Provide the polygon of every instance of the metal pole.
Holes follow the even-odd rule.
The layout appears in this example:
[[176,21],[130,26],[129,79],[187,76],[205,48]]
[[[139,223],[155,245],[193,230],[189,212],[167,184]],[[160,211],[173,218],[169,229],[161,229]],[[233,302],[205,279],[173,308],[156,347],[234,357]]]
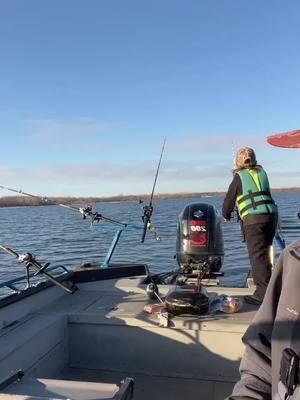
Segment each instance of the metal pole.
[[113,240],[105,258],[105,260],[101,263],[101,267],[106,268],[109,266],[109,263],[116,247],[123,231],[123,228],[119,228],[116,232],[114,236]]

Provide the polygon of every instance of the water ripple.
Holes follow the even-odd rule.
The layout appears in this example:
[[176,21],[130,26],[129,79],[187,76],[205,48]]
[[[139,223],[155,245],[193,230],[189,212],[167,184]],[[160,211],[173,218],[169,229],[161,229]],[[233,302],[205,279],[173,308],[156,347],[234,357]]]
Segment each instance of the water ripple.
[[[112,227],[100,222],[95,229],[91,229],[90,220],[82,220],[79,214],[56,206],[45,206],[43,207],[28,207],[4,208],[0,209],[1,227],[1,234],[0,243],[12,248],[19,253],[28,252],[33,253],[42,263],[49,262],[53,265],[63,265],[71,269],[78,267],[82,262],[95,262],[101,264],[105,257],[114,235]],[[155,202],[155,211],[153,215],[153,222],[159,230],[162,237],[162,241],[156,241],[153,235],[148,233],[144,244],[140,243],[141,230],[124,231],[111,262],[124,262],[147,263],[152,272],[157,272],[176,269],[176,262],[174,258],[176,237],[176,225],[178,216],[183,207],[189,202],[206,201],[214,205],[220,210],[223,199],[219,197],[212,197],[208,199],[195,199],[163,200]],[[239,224],[235,223],[223,224],[223,230],[225,246],[225,258],[223,268],[225,275],[221,282],[225,285],[242,285],[249,268],[249,263],[246,248],[240,239]],[[142,226],[141,219],[142,211],[141,206],[134,202],[121,202],[119,203],[99,203],[95,205],[95,210],[105,215],[136,225]],[[300,225],[295,215],[299,212],[299,197],[297,193],[285,194],[275,197],[281,212],[282,227]],[[24,267],[9,255],[0,252],[0,281],[11,279],[24,273]],[[300,236],[298,231],[285,231],[285,237],[288,244]]]

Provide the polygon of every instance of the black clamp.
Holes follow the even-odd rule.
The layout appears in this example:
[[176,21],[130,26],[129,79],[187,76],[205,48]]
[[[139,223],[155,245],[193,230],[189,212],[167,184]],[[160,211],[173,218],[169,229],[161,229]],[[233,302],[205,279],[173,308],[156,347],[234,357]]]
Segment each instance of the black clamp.
[[287,396],[291,396],[299,382],[299,357],[291,348],[287,348],[283,350],[280,368],[280,381],[285,385],[287,392]]

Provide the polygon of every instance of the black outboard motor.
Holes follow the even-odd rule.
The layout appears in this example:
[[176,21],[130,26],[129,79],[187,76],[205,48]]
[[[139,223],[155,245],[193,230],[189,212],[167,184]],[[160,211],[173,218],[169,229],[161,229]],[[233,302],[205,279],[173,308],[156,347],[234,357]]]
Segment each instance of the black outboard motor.
[[223,263],[224,251],[224,246],[222,228],[222,219],[219,213],[215,207],[208,203],[193,203],[186,206],[182,211],[179,217],[177,228],[176,256],[178,264],[183,273],[190,273],[201,270],[206,269],[209,275],[219,271]]
[[179,216],[177,228],[176,256],[179,267],[176,289],[168,295],[165,300],[166,306],[168,311],[174,314],[203,314],[207,312],[209,305],[209,300],[206,289],[202,286],[201,281],[204,278],[209,278],[217,275],[222,265],[224,254],[224,250],[222,228],[222,219],[216,208],[212,205],[207,203],[194,203],[186,206]]

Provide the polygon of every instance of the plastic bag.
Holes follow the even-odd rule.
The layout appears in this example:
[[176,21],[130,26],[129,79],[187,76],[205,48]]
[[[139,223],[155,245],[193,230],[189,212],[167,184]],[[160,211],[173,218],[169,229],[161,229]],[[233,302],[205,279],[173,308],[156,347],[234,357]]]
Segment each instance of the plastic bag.
[[223,294],[215,297],[210,301],[209,308],[209,313],[212,314],[219,312],[228,313],[234,313],[238,312],[242,308],[243,302],[241,298],[233,296],[228,296]]

